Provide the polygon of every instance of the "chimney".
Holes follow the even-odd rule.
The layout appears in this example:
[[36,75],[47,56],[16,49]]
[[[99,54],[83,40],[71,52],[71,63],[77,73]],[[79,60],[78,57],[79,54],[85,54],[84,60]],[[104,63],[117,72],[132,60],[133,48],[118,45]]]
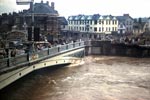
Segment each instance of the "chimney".
[[41,3],[43,3],[43,0],[41,0]]
[[125,14],[122,16],[124,16],[128,17],[129,15],[130,14]]
[[53,10],[55,9],[54,2],[51,2],[51,6]]
[[34,7],[33,2],[30,2],[30,9],[32,12],[33,9],[33,5]]
[[49,5],[49,1],[47,1],[46,4]]

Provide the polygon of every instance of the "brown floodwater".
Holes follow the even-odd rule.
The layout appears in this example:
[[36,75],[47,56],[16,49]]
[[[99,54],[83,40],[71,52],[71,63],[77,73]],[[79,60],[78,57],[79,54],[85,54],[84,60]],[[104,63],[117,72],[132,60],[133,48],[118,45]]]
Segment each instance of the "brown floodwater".
[[150,100],[150,58],[135,58],[123,57],[101,56],[89,56],[84,58],[85,63],[83,65],[71,67],[67,66],[63,67],[57,66],[57,68],[40,70],[28,75],[2,91],[0,95],[0,100]]

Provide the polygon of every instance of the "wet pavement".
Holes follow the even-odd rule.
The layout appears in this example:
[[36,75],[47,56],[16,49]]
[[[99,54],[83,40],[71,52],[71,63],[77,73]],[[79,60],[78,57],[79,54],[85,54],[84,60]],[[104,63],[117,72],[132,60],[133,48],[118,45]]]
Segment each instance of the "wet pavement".
[[150,58],[139,58],[119,57],[115,57],[109,56],[111,57],[101,56],[89,56],[84,58],[85,64],[80,66],[70,67],[64,67],[52,69],[43,69],[25,77],[14,84],[7,89],[1,92],[0,96],[0,100],[150,100]]

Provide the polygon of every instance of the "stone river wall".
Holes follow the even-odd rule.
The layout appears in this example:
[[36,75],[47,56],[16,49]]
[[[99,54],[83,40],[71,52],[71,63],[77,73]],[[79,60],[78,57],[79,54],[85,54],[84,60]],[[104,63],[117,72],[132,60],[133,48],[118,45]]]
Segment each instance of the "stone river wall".
[[86,45],[85,50],[85,54],[88,55],[104,55],[117,56],[121,56],[136,57],[150,57],[150,47],[146,46],[132,45],[117,43],[111,43],[111,41],[89,41],[85,42]]

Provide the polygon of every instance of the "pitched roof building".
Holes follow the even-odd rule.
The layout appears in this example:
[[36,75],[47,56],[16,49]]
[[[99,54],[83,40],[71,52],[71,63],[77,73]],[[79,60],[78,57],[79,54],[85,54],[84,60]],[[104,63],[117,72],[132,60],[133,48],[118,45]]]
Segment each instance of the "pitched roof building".
[[92,33],[111,34],[112,32],[116,32],[117,30],[118,24],[118,20],[116,19],[117,18],[111,15],[103,15],[95,14],[93,15],[85,15],[69,16],[68,19],[68,26],[69,30],[73,31],[86,32]]
[[133,32],[133,23],[134,21],[132,17],[128,14],[124,14],[123,16],[116,16],[119,22],[118,31],[118,33],[123,34],[127,33],[128,34],[134,33]]
[[[24,29],[23,25],[26,24],[28,28],[29,27],[31,27],[34,23],[34,28],[35,27],[40,29],[40,33],[42,34],[54,36],[57,36],[58,32],[59,34],[59,29],[60,25],[59,27],[58,17],[59,15],[57,10],[55,10],[55,6],[54,1],[53,3],[52,1],[50,6],[48,0],[45,4],[42,0],[40,3],[37,3],[33,4],[33,7],[34,9],[32,14],[32,4],[31,2],[30,7],[28,10],[24,10],[24,11],[19,13],[19,17],[16,18],[16,24],[19,30],[20,30]],[[32,15],[33,13],[34,15],[34,22],[33,24],[32,21]]]

